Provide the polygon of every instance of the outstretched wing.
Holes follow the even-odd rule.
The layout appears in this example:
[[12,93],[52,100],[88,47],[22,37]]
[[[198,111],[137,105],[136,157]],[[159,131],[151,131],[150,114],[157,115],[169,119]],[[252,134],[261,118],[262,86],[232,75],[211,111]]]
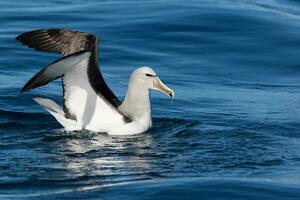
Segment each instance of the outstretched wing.
[[91,130],[103,131],[106,132],[110,130],[117,124],[121,125],[127,123],[127,118],[120,111],[109,104],[106,99],[96,93],[91,86],[88,73],[87,73],[89,65],[88,64],[92,55],[91,51],[82,51],[64,57],[54,62],[40,71],[23,87],[22,91],[24,91],[42,86],[60,77],[63,77],[64,85],[63,84],[64,93],[63,97],[65,107],[63,108],[64,118],[61,120],[61,114],[57,115],[57,106],[50,105],[50,107],[46,104],[40,104],[44,107],[67,129],[69,124],[65,124],[63,120],[66,118],[68,122],[75,121],[83,128]]
[[24,33],[15,38],[22,43],[22,44],[40,51],[44,51],[60,53],[64,56],[81,51],[86,50],[94,50],[98,51],[98,38],[92,34],[65,29],[42,29],[40,30],[36,30]]
[[[102,98],[115,109],[118,110],[118,108],[121,104],[120,100],[117,98],[107,85],[103,78],[98,66],[98,38],[92,34],[80,32],[67,29],[42,29],[40,30],[36,30],[24,33],[15,38],[23,44],[31,48],[41,51],[45,51],[59,53],[65,56],[70,56],[76,53],[80,53],[84,51],[90,51],[91,55],[87,64],[87,69],[88,79],[91,86],[95,93]],[[60,76],[63,78],[63,86],[65,82],[64,76]],[[26,84],[24,89],[23,87],[23,91],[27,89]],[[42,84],[47,84],[47,81],[44,83]],[[33,85],[38,87],[39,85]],[[29,89],[34,87],[28,87]]]

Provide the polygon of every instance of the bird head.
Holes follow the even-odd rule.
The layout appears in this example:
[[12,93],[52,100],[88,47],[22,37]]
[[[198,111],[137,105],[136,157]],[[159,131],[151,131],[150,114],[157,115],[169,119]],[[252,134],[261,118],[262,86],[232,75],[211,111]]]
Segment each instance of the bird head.
[[147,89],[151,89],[160,91],[164,93],[172,98],[174,98],[175,94],[173,90],[168,87],[163,83],[155,72],[154,70],[149,67],[142,67],[137,69],[136,69],[131,76],[130,80],[140,87],[143,87]]

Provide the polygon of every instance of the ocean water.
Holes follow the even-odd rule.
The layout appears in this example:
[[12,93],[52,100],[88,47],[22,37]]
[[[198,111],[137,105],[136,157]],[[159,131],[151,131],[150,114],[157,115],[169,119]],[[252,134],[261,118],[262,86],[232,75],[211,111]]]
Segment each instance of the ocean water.
[[[295,0],[199,0],[184,1],[174,0],[127,1],[69,0],[41,1],[1,0],[0,6],[0,199],[193,199],[300,199],[300,27],[300,3]],[[31,99],[36,96],[45,96],[62,103],[60,80],[43,87],[23,94],[18,93],[27,80],[40,69],[61,56],[54,54],[35,51],[22,45],[15,40],[16,36],[24,32],[42,28],[69,28],[92,33],[100,36],[100,67],[106,81],[118,97],[123,100],[130,73],[139,66],[151,66],[168,86],[174,89],[176,96],[173,101],[157,91],[152,93],[154,127],[145,133],[131,136],[115,136],[85,132],[65,132],[51,116]]]

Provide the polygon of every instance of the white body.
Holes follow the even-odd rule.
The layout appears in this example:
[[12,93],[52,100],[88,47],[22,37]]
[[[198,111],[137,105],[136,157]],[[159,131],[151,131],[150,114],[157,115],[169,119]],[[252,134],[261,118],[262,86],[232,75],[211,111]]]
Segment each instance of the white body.
[[107,86],[98,68],[98,46],[99,38],[91,34],[67,29],[41,29],[27,32],[19,35],[16,39],[26,46],[42,51],[61,53],[63,57],[49,65],[37,73],[25,84],[21,90],[22,92],[45,85],[54,80],[62,77],[63,81],[64,95],[64,108],[58,105],[53,100],[42,98],[35,98],[34,100],[41,105],[54,116],[61,125],[68,131],[85,129],[97,132],[105,132],[111,134],[125,135],[126,134],[135,134],[143,132],[150,128],[152,124],[151,117],[151,107],[149,91],[151,89],[158,90],[173,98],[175,94],[171,89],[164,85],[154,71],[148,67],[143,67],[139,68],[133,72],[128,83],[128,88],[124,102],[120,106],[120,102]]
[[[143,95],[134,92],[134,91],[141,92],[140,90],[130,90],[133,84],[129,85],[128,91],[125,99],[123,103],[118,109],[132,118],[132,122],[126,122],[121,114],[107,102],[95,93],[89,82],[87,73],[88,59],[90,55],[89,53],[84,53],[76,63],[72,60],[72,66],[68,66],[68,60],[63,63],[64,66],[58,66],[62,69],[65,70],[64,75],[65,97],[64,95],[65,104],[71,114],[76,117],[76,120],[66,119],[62,108],[53,101],[48,99],[38,98],[33,99],[37,102],[53,115],[60,124],[68,131],[79,130],[84,129],[97,132],[105,132],[109,134],[126,135],[131,134],[135,134],[143,132],[150,128],[152,124],[151,117],[151,110],[149,90],[145,90]],[[131,104],[131,99],[134,100],[135,104]]]

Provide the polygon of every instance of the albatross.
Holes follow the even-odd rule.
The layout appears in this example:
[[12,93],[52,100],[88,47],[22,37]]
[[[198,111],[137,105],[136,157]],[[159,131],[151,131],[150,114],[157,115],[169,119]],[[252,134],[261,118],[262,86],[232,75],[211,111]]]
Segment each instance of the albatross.
[[63,90],[63,105],[62,107],[52,100],[47,98],[36,97],[34,100],[48,111],[67,131],[83,130],[119,135],[142,133],[149,129],[152,125],[150,90],[159,90],[174,99],[174,92],[162,82],[154,70],[149,67],[142,67],[135,70],[130,77],[126,94],[122,103],[107,85],[99,68],[98,63],[98,48],[99,38],[92,34],[66,29],[42,29],[23,33],[16,38],[22,44],[40,51],[60,53],[63,57],[57,60],[44,68],[36,74],[25,84],[21,90],[22,92],[45,85],[54,80],[61,78]]

